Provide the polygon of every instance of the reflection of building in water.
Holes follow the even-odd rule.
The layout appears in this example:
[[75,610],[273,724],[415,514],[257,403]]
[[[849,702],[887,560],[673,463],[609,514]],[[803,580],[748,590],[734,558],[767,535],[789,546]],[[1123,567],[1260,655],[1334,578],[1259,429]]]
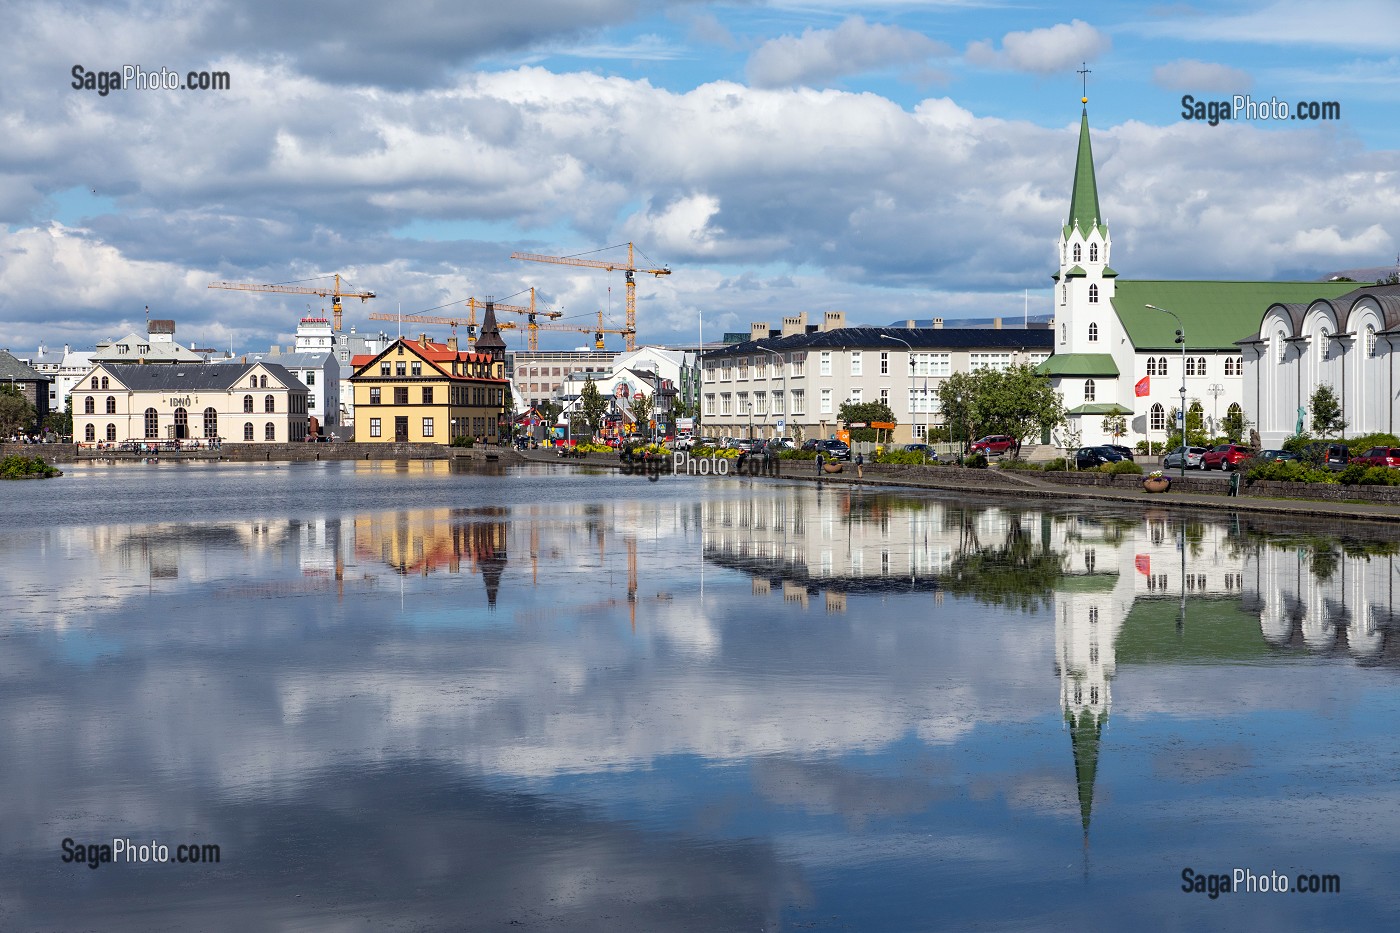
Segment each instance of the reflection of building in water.
[[357,516],[354,521],[356,557],[360,560],[379,560],[402,575],[416,574],[425,576],[442,568],[453,574],[460,573],[464,562],[471,573],[481,573],[489,604],[494,607],[507,561],[508,509],[496,507],[466,509],[433,509]]

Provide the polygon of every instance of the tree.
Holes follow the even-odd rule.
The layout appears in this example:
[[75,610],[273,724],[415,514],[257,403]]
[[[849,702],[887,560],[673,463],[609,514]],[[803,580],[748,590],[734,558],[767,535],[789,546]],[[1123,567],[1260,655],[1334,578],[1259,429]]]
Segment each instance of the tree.
[[596,435],[600,429],[608,406],[608,401],[601,394],[591,376],[588,376],[582,389],[580,402],[583,419],[591,433]]
[[[1198,399],[1193,401],[1187,410],[1186,424],[1187,446],[1206,446],[1209,441],[1205,431],[1203,407]],[[1181,433],[1173,427],[1167,438],[1166,447],[1170,450],[1182,444]],[[1169,413],[1169,423],[1174,426],[1177,422],[1179,407],[1173,407]]]
[[644,435],[648,433],[651,414],[651,401],[645,393],[639,391],[633,396],[629,405],[629,412],[634,420],[636,433]]
[[1228,440],[1232,443],[1241,443],[1245,433],[1251,426],[1238,404],[1232,404],[1222,422],[1222,428]]
[[[842,404],[838,412],[838,419],[848,425],[855,423],[862,423],[869,425],[874,422],[882,422],[895,423],[895,416],[887,404],[881,401],[856,403],[848,402]],[[877,430],[870,427],[850,429],[851,441],[878,441]]]
[[52,411],[45,416],[43,427],[47,430],[61,436],[72,436],[72,398],[71,393],[65,403],[65,407],[62,412]]
[[1019,455],[1019,443],[1025,438],[1049,432],[1065,421],[1066,414],[1061,397],[1053,388],[1048,378],[1036,372],[1036,366],[1025,363],[1004,370],[982,369],[976,372],[978,391],[976,397],[975,415],[981,432],[1010,435],[1017,440]]
[[1335,393],[1329,385],[1319,385],[1311,396],[1309,402],[1312,418],[1312,426],[1314,433],[1324,438],[1343,432],[1348,425],[1342,416],[1342,410]]
[[979,389],[979,373],[956,372],[939,384],[936,391],[943,419],[952,440],[962,443],[964,451],[973,438],[972,433],[975,426],[976,399]]
[[540,403],[537,408],[541,421],[545,426],[550,427],[557,423],[562,412],[562,404],[551,400],[547,400]]
[[37,414],[35,407],[13,384],[0,385],[0,436],[7,438],[18,433],[26,433],[33,429]]
[[1103,432],[1112,436],[1115,442],[1127,432],[1127,425],[1126,416],[1121,415],[1109,415],[1104,417],[1101,426]]

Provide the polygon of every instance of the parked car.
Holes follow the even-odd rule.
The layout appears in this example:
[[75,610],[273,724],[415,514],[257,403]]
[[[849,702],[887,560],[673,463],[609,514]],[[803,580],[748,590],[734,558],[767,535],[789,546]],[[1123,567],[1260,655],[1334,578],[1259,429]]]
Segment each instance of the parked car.
[[926,456],[928,460],[933,461],[938,460],[938,453],[929,445],[925,443],[912,443],[903,445],[903,451],[911,453],[920,453]]
[[1126,446],[1115,444],[1107,444],[1101,446],[1106,446],[1122,454],[1123,458],[1129,461],[1133,461],[1134,457],[1134,451]]
[[1164,457],[1163,464],[1163,469],[1181,469],[1183,454],[1185,459],[1185,469],[1203,469],[1203,458],[1207,450],[1203,447],[1190,446],[1175,448]]
[[1350,449],[1345,445],[1336,443],[1316,442],[1309,445],[1303,449],[1301,458],[1319,467],[1335,471],[1339,471],[1345,468],[1351,461]]
[[1076,451],[1074,456],[1077,469],[1081,470],[1094,469],[1103,464],[1119,462],[1126,459],[1121,453],[1109,446],[1103,445],[1100,446],[1081,448]]
[[1241,462],[1254,456],[1255,452],[1250,448],[1236,444],[1228,443],[1220,445],[1206,452],[1203,457],[1203,469],[1208,470],[1217,469],[1228,471],[1236,469]]
[[834,440],[813,439],[805,442],[802,449],[816,451],[827,459],[844,460],[851,460],[850,447],[842,441]]
[[1298,455],[1294,452],[1280,449],[1266,449],[1259,452],[1254,459],[1261,462],[1275,462],[1296,461],[1300,459]]
[[1393,467],[1400,467],[1400,447],[1372,447],[1359,456],[1352,458],[1351,463],[1370,466]]
[[989,457],[1002,455],[1015,446],[1015,439],[1007,435],[989,435],[974,442],[970,447],[971,453],[981,453]]

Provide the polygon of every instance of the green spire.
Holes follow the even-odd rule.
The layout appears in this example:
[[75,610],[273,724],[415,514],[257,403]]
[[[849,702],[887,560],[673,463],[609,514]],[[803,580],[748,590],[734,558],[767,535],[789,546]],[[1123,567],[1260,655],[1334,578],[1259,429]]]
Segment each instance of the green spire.
[[1077,156],[1066,235],[1076,227],[1086,236],[1097,226],[1104,227],[1099,206],[1087,115],[1087,107],[1082,114]]
[[1104,716],[1086,710],[1081,712],[1077,720],[1072,714],[1067,713],[1066,718],[1070,725],[1072,746],[1083,831],[1087,839],[1091,817],[1094,786],[1097,768],[1100,738]]

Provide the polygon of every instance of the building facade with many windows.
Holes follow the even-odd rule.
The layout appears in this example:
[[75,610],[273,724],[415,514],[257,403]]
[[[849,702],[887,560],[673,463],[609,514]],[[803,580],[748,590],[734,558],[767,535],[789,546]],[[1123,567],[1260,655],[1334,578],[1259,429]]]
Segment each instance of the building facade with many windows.
[[308,430],[307,388],[281,365],[258,361],[244,364],[212,363],[183,363],[159,365],[97,363],[72,389],[74,441],[87,444],[132,441],[197,440],[228,443],[304,441]]
[[499,436],[510,384],[504,377],[504,363],[493,354],[459,351],[454,337],[446,344],[435,343],[423,335],[416,341],[400,338],[378,354],[353,358],[354,375],[350,379],[357,414],[354,425],[355,441],[365,443],[410,442],[448,444],[458,436],[493,444]]
[[929,428],[943,424],[937,400],[937,387],[950,375],[980,367],[1007,368],[1021,363],[1039,364],[1050,355],[1053,334],[1049,329],[870,327],[845,327],[844,312],[827,312],[820,330],[808,332],[805,313],[784,319],[783,329],[775,335],[764,322],[752,324],[750,340],[704,353],[700,431],[707,435],[745,437],[801,436],[805,439],[832,437],[838,429],[838,414],[843,403],[885,402],[894,414],[897,426],[892,439],[896,443],[923,441]]

